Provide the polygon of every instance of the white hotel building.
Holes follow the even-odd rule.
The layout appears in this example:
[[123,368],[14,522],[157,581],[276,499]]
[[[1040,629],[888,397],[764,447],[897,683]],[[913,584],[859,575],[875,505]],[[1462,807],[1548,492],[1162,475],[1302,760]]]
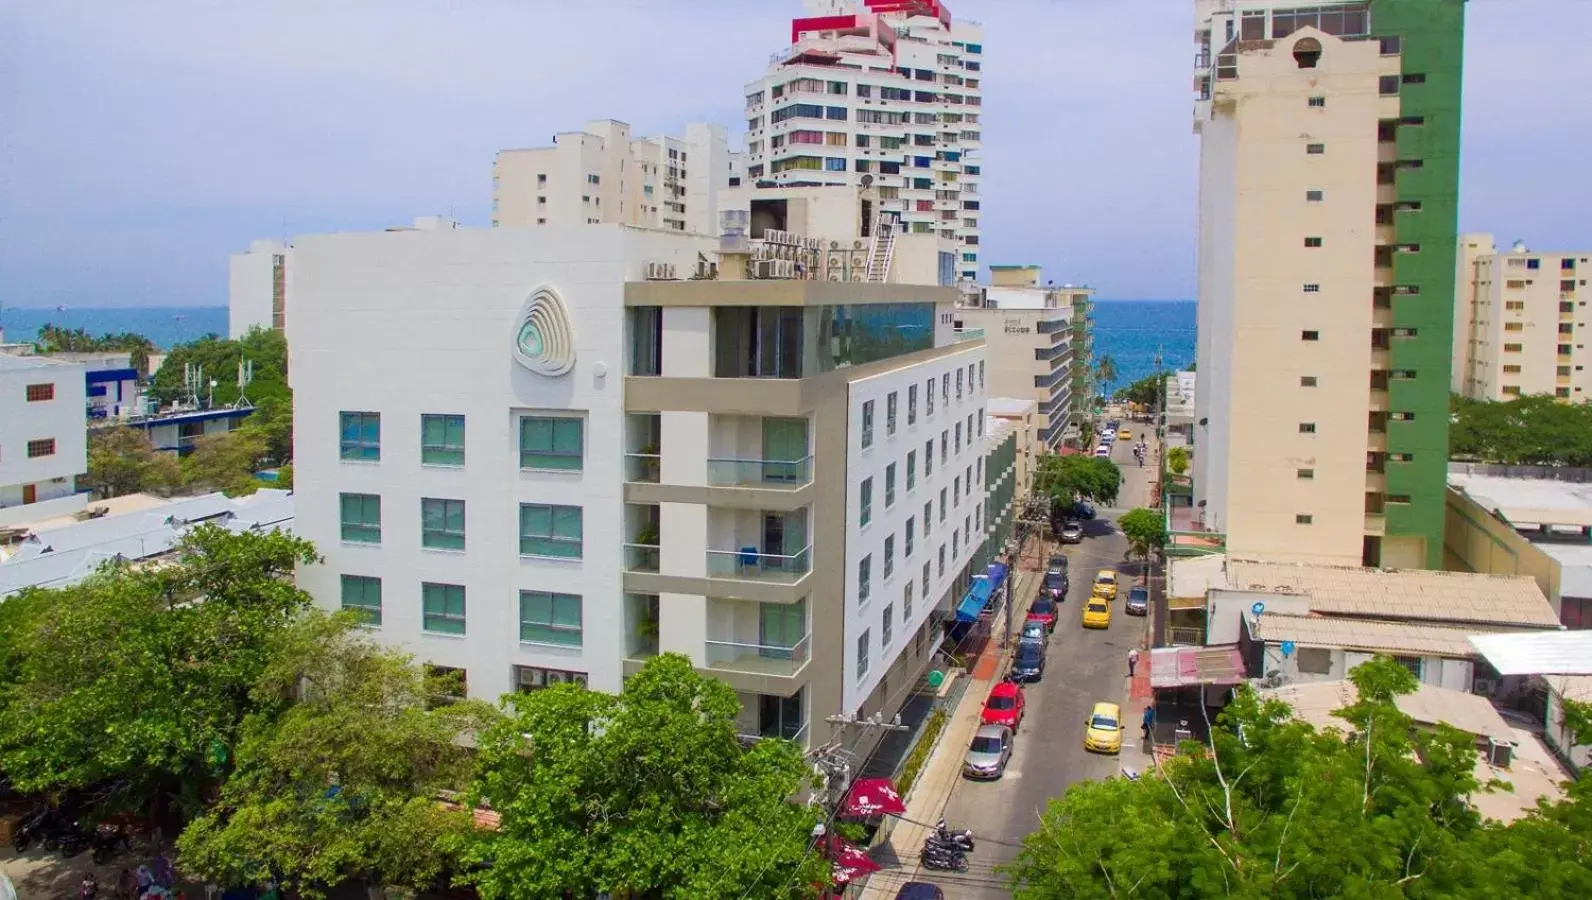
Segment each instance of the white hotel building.
[[67,515],[85,508],[87,496],[76,492],[76,477],[86,472],[86,432],[87,402],[84,364],[28,355],[13,355],[0,352],[0,527]]
[[827,715],[894,713],[931,661],[944,616],[963,595],[983,532],[984,346],[951,333],[955,289],[940,285],[931,267],[923,284],[745,278],[745,253],[723,255],[720,269],[677,281],[720,249],[712,238],[618,225],[474,230],[432,227],[298,238],[286,276],[298,306],[288,325],[295,371],[296,532],[314,542],[325,561],[300,571],[300,583],[324,605],[362,607],[376,636],[434,665],[463,671],[470,695],[486,698],[569,679],[611,692],[656,652],[680,652],[733,686],[744,701],[743,730],[819,744],[830,736]]

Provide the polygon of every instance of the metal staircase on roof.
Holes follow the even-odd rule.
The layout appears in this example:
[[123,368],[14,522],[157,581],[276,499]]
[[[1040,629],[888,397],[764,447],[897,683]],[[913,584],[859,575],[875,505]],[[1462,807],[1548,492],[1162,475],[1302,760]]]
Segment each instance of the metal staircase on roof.
[[887,279],[893,257],[894,240],[898,221],[896,217],[888,213],[880,213],[874,225],[872,238],[866,262],[866,273],[867,281],[873,283],[884,283]]

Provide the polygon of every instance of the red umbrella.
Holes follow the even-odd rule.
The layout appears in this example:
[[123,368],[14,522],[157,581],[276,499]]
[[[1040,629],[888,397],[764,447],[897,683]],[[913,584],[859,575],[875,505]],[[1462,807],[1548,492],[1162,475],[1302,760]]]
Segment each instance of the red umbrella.
[[832,834],[827,840],[825,849],[832,865],[832,874],[836,885],[844,885],[858,878],[881,870],[881,866],[868,856],[864,850]]
[[868,818],[879,815],[901,815],[907,812],[903,800],[889,779],[883,778],[859,779],[850,788],[841,806],[840,815],[849,818]]

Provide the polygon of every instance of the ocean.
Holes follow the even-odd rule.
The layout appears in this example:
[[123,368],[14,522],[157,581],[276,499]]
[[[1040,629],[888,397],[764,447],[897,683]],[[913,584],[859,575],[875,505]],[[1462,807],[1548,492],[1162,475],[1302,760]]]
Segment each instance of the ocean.
[[[1182,368],[1193,361],[1195,350],[1195,304],[1191,301],[1098,300],[1095,305],[1094,341],[1096,358],[1108,354],[1115,363],[1120,377],[1115,387],[1122,387],[1155,371],[1155,356],[1160,351],[1167,367]],[[0,325],[9,341],[29,341],[35,337],[39,327],[47,323],[69,328],[81,328],[96,336],[108,333],[131,332],[143,334],[163,349],[214,333],[224,336],[228,330],[228,310],[224,307],[77,308],[64,310],[6,307],[0,309]]]

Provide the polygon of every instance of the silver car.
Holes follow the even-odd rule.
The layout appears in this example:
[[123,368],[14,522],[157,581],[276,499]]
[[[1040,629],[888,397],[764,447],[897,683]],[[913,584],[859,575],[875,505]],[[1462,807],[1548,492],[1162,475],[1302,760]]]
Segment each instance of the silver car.
[[1013,749],[1013,732],[1007,725],[982,725],[975,734],[964,761],[964,777],[976,779],[999,779],[1003,774]]

